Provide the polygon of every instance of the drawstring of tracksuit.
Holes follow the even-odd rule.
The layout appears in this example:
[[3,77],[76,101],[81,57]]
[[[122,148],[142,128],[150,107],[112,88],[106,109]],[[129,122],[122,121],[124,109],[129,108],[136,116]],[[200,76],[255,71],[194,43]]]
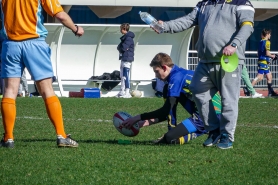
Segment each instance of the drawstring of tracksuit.
[[225,0],[221,7],[221,11],[224,7],[226,2],[226,0]]
[[202,13],[203,13],[205,8],[207,4],[207,3],[211,0],[207,1],[206,2],[202,8],[201,14]]
[[[209,0],[208,1],[207,0],[202,8],[201,13],[203,13],[207,4],[209,4],[207,3],[213,0]],[[225,0],[221,7],[221,11],[223,9],[227,0]],[[219,1],[220,0],[214,0],[215,1],[215,5],[217,5]]]

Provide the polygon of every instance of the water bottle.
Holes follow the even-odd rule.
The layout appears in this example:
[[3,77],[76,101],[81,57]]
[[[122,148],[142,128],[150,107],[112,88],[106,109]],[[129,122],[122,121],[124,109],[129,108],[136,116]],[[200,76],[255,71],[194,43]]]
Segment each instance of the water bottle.
[[145,22],[145,23],[149,25],[153,28],[159,33],[163,33],[164,30],[161,24],[158,23],[158,22],[153,16],[146,12],[141,12],[140,10],[139,14],[141,18],[141,20]]

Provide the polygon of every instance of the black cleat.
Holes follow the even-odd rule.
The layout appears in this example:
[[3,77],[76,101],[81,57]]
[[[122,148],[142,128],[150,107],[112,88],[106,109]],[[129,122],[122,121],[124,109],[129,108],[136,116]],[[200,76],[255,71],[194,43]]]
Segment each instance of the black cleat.
[[164,136],[163,134],[163,136],[153,141],[153,144],[167,144],[167,142]]
[[277,93],[273,91],[272,93],[268,94],[268,97],[273,97],[277,98],[278,96],[278,94]]
[[60,147],[78,147],[78,143],[69,136],[71,135],[67,135],[67,137],[65,138],[59,135],[57,138],[57,146]]
[[13,139],[9,139],[5,142],[3,138],[0,142],[0,147],[13,148],[14,148],[14,143]]

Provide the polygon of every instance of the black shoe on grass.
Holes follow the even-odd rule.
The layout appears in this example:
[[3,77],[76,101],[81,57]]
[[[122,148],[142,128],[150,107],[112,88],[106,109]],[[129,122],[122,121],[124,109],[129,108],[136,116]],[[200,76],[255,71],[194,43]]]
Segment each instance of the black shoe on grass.
[[151,142],[154,142],[152,143],[157,145],[160,144],[167,144],[167,142],[164,136],[163,134],[163,136]]
[[9,139],[5,142],[3,138],[0,142],[0,147],[13,148],[14,148],[14,143],[13,139]]
[[212,146],[218,143],[219,140],[221,135],[220,136],[220,131],[218,127],[217,129],[210,131],[207,139],[204,141],[203,146],[208,147]]
[[66,138],[65,138],[60,135],[57,136],[57,146],[60,147],[78,147],[78,143],[70,137],[70,133],[69,136],[68,134]]

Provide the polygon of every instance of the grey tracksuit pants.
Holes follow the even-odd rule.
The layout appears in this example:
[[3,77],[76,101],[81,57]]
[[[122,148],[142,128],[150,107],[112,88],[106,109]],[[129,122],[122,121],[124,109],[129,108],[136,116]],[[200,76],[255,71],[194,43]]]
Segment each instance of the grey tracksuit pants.
[[[225,133],[229,135],[229,139],[234,142],[234,136],[238,115],[238,104],[240,92],[240,84],[242,68],[242,65],[238,65],[238,68],[233,72],[229,73],[222,70],[220,63],[203,63],[200,61],[195,71],[190,87],[189,87],[193,95],[194,100],[202,118],[204,122],[205,128],[207,131],[211,131],[215,129],[220,128],[221,134]],[[215,93],[219,92],[220,92],[222,104],[222,111],[220,121],[217,117],[211,100]]]

